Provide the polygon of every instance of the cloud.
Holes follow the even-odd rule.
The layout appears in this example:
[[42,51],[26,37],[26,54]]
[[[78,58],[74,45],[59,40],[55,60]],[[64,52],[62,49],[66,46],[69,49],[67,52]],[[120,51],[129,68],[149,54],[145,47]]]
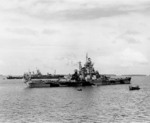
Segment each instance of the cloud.
[[149,16],[150,14],[150,1],[143,3],[143,5],[145,8],[139,11],[138,12],[144,15]]
[[48,35],[53,34],[59,32],[55,30],[45,29],[41,32],[44,34]]
[[138,40],[138,36],[136,36],[141,34],[137,31],[133,31],[129,30],[124,33],[118,36],[113,42],[113,43],[122,42],[122,41],[127,43],[130,44],[136,44],[141,42]]
[[136,37],[129,36],[125,36],[125,35],[119,38],[121,39],[118,41],[122,41],[121,40],[130,44],[136,44],[140,42],[140,41],[135,38]]
[[[24,71],[24,69],[32,68],[34,69],[36,64],[42,70],[48,71],[52,69],[56,69],[61,73],[74,71],[71,69],[78,68],[77,63],[81,60],[85,61],[85,55],[87,51],[97,67],[96,68],[108,69],[107,73],[113,72],[120,71],[124,72],[124,68],[121,67],[138,65],[137,66],[141,72],[145,72],[144,65],[149,69],[150,65],[145,65],[148,61],[146,57],[150,58],[149,53],[149,44],[148,39],[150,27],[149,20],[149,16],[143,16],[142,11],[146,9],[146,5],[143,4],[146,0],[108,0],[38,0],[5,0],[0,6],[0,27],[0,50],[2,55],[5,56],[1,59],[5,62],[10,62],[9,66],[5,65],[2,70],[6,72],[11,72],[7,68],[8,66],[12,70],[16,62],[12,63],[12,59],[17,59],[20,64],[23,64],[18,67],[18,71]],[[42,60],[31,61],[35,58]],[[133,67],[132,72],[136,71]],[[115,43],[111,42],[115,39]],[[15,69],[14,73],[18,73]],[[123,52],[122,49],[126,49]],[[117,55],[121,53],[121,55]]]
[[142,11],[145,10],[146,5],[144,4],[140,4],[145,2],[148,0],[143,1],[139,0],[135,2],[136,1],[125,1],[127,2],[117,0],[109,1],[100,1],[96,0],[90,1],[80,0],[82,1],[68,0],[43,0],[28,0],[24,1],[16,0],[13,2],[9,0],[5,0],[8,2],[4,2],[1,6],[2,9],[6,11],[14,11],[14,12],[30,16],[30,17],[34,17],[45,20],[70,20],[80,20],[95,19],[105,17],[111,17],[115,16],[128,14],[134,12]]
[[[32,10],[29,11],[25,9],[21,9],[21,12],[31,17],[33,17],[45,20],[55,20],[60,21],[65,20],[65,21],[82,20],[88,20],[102,18],[106,17],[110,17],[124,15],[129,14],[129,13],[134,11],[132,10],[125,10],[121,9],[120,10],[121,6],[112,6],[104,8],[103,7],[99,7],[95,6],[96,7],[81,7],[65,9],[68,7],[64,7],[64,9],[59,10],[55,11],[51,10],[45,8],[40,11],[39,10],[35,11],[36,10],[32,11]],[[57,8],[57,7],[58,6],[54,7]],[[41,9],[40,7],[39,9]]]
[[116,8],[108,8],[110,9],[106,8],[108,9],[98,8],[93,8],[74,10],[68,11],[64,11],[57,15],[64,16],[65,16],[66,19],[73,20],[83,20],[92,19],[96,19],[104,17],[112,17],[114,16],[127,14],[128,12],[118,10],[118,8],[114,7]]
[[56,60],[63,62],[65,65],[70,66],[77,66],[79,61],[77,58],[76,54],[72,53],[65,53],[62,58],[62,55],[61,57],[57,57]]
[[132,30],[128,30],[123,34],[128,35],[138,35],[140,33],[137,31]]
[[19,34],[24,35],[34,35],[34,36],[38,34],[38,32],[32,29],[28,28],[7,28],[6,31],[7,31],[18,34],[21,35]]
[[148,64],[148,60],[141,52],[128,48],[126,49],[121,53],[121,58],[120,56],[121,60],[121,66],[124,67],[128,67],[137,65],[141,65]]
[[16,50],[20,49],[21,51],[26,49],[23,48],[25,48],[32,47],[30,48],[36,47],[34,46],[38,43],[34,42],[36,41],[30,40],[27,38],[20,38],[18,35],[18,38],[15,38],[11,36],[9,37],[0,38],[1,41],[0,42],[1,45],[0,46],[1,50],[3,48],[9,50],[7,51],[12,50]]

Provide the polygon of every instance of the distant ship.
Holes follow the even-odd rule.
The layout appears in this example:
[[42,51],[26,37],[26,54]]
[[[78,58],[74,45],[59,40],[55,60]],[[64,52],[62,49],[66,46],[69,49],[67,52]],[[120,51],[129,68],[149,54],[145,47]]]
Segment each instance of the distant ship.
[[9,79],[23,79],[23,76],[12,76],[10,75],[5,78]]
[[[40,71],[41,70],[37,69],[35,74],[33,70],[33,72],[29,72],[27,73],[30,77],[32,79],[52,79],[63,78],[64,76],[65,75],[60,75],[56,74],[58,75],[54,74],[54,75],[47,73],[47,75],[43,75]],[[25,74],[24,73],[24,75],[25,75]]]
[[49,75],[42,75],[40,71],[38,69],[36,74],[30,72],[26,73],[23,75],[24,83],[26,83],[28,87],[34,88],[35,87],[54,87],[71,86],[85,86],[100,85],[104,85],[121,84],[130,84],[131,78],[132,77],[122,77],[116,78],[110,77],[103,75],[99,74],[99,72],[94,69],[94,65],[91,60],[92,59],[87,56],[89,55],[86,55],[86,61],[83,67],[82,66],[80,61],[79,64],[79,69],[74,71],[74,74],[65,76],[66,75],[57,75],[53,76]]

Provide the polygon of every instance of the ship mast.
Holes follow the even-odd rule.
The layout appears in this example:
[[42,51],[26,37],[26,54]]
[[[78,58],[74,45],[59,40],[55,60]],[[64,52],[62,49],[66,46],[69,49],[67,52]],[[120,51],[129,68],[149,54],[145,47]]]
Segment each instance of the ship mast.
[[88,60],[88,53],[86,53],[86,63]]
[[82,67],[81,62],[79,62],[79,71],[81,71]]

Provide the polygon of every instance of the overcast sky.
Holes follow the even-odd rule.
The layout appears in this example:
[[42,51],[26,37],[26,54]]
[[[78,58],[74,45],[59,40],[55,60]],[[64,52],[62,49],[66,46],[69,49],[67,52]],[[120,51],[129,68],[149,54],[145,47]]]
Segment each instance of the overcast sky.
[[88,53],[94,63],[95,67],[100,73],[119,74],[150,74],[150,63],[149,65],[150,57],[150,0],[0,0],[0,74],[22,74],[29,70],[35,70],[36,67],[40,69],[42,73],[52,73],[56,70],[57,73],[67,74],[68,73],[73,73],[73,70],[78,67],[78,63],[80,60],[84,64],[86,52]]

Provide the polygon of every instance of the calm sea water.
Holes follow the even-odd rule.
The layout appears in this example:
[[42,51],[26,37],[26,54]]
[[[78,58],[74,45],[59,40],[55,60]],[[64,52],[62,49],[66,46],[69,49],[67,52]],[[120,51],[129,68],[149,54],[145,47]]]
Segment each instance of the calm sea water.
[[34,123],[47,123],[51,122],[70,123],[93,123],[91,122],[100,123],[146,123],[150,123],[150,77],[133,77],[131,83],[139,85],[142,89],[138,91],[129,91],[128,85],[115,85],[92,87],[82,87],[82,91],[77,91],[78,88],[74,87],[46,88],[27,88],[25,84],[20,80],[0,80],[0,122],[3,123]]

